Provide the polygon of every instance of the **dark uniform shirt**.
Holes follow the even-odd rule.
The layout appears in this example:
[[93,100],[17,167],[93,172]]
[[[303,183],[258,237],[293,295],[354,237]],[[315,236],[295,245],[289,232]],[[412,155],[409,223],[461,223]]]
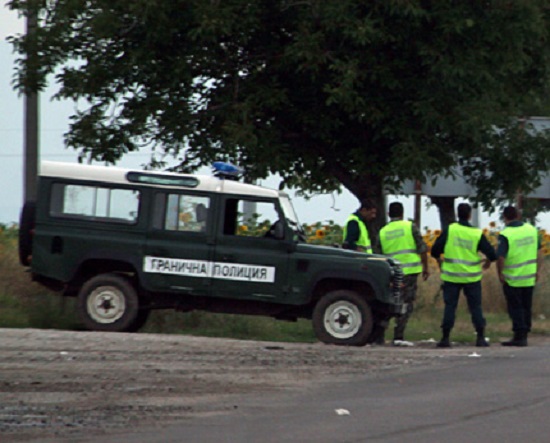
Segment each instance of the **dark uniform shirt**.
[[[506,257],[508,253],[509,247],[508,240],[505,236],[499,235],[498,239],[497,254],[498,257]],[[507,227],[521,227],[524,223],[520,221],[513,221],[508,223]],[[542,240],[540,234],[538,237],[538,249],[542,249]]]
[[[481,252],[491,261],[495,261],[497,258],[495,251],[485,236],[486,235],[482,235],[478,244],[477,251]],[[437,239],[432,247],[431,254],[436,259],[440,257],[444,250],[448,235],[448,226]],[[467,220],[459,220],[458,223],[464,226],[473,227]]]

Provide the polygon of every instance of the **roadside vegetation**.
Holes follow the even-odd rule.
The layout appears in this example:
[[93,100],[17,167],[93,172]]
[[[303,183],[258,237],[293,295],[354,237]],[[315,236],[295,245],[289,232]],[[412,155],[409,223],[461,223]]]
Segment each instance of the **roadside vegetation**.
[[[19,264],[17,253],[17,226],[0,226],[0,327],[15,328],[31,328],[81,330],[76,312],[74,300],[61,297],[32,282],[25,268]],[[286,322],[267,318],[198,312],[182,313],[171,311],[155,311],[141,332],[158,333],[178,333],[195,335],[292,342],[316,342],[310,321]],[[405,337],[411,341],[438,339],[443,309],[441,286],[436,262],[432,259],[430,263],[431,275],[427,282],[419,281],[418,299]],[[483,277],[484,311],[488,322],[487,334],[494,343],[500,338],[509,336],[511,326],[506,311],[506,304],[493,265]],[[542,231],[546,261],[542,280],[537,286],[534,299],[533,334],[550,335],[550,234]],[[305,227],[309,242],[324,245],[340,244],[342,228],[332,223],[324,224],[319,223]],[[459,342],[472,342],[475,338],[464,297],[462,297],[457,314],[457,320],[452,339]],[[484,231],[490,241],[495,244],[498,233],[497,227],[492,225]],[[425,230],[425,240],[430,247],[440,232]],[[393,322],[386,335],[387,340],[392,338]],[[245,230],[264,229],[263,226],[250,226]]]

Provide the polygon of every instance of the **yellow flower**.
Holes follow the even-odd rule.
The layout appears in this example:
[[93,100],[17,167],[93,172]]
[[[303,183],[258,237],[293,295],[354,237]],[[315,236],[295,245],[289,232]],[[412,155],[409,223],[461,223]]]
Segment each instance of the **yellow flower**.
[[323,239],[326,235],[326,233],[324,229],[317,229],[315,235],[316,238],[319,239]]
[[181,213],[179,216],[180,222],[185,223],[190,222],[192,217],[190,213],[186,212],[185,213]]
[[241,225],[240,227],[239,225],[239,230],[242,232],[246,232],[248,231],[248,227],[245,225]]

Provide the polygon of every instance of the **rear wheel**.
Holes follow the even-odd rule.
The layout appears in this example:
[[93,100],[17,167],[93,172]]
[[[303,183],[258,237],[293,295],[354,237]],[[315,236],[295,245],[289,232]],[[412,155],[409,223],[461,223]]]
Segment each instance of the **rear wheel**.
[[318,339],[322,342],[329,344],[356,346],[363,346],[366,344],[373,326],[373,318],[371,309],[366,300],[354,291],[346,290],[337,290],[328,293],[320,299],[315,307],[313,314],[313,328]]
[[130,332],[136,330],[135,325],[141,327],[147,318],[140,316],[139,307],[139,300],[135,289],[128,279],[123,276],[115,274],[100,274],[87,281],[82,287],[78,295],[78,307],[80,316],[85,327],[91,330],[115,332]]

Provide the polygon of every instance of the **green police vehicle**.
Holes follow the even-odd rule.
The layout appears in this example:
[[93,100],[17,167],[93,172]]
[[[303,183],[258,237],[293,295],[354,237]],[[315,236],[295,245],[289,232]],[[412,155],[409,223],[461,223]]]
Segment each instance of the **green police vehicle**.
[[170,173],[53,162],[42,162],[36,202],[27,202],[21,211],[19,248],[20,262],[29,268],[33,280],[66,296],[77,298],[78,311],[84,326],[91,330],[120,332],[136,331],[143,326],[153,309],[174,309],[185,312],[196,310],[224,313],[262,315],[284,320],[311,319],[316,336],[324,343],[359,346],[366,344],[374,324],[385,321],[404,310],[402,299],[402,269],[398,262],[386,257],[308,244],[288,195],[283,192],[239,182],[230,166],[221,163],[213,176]]

